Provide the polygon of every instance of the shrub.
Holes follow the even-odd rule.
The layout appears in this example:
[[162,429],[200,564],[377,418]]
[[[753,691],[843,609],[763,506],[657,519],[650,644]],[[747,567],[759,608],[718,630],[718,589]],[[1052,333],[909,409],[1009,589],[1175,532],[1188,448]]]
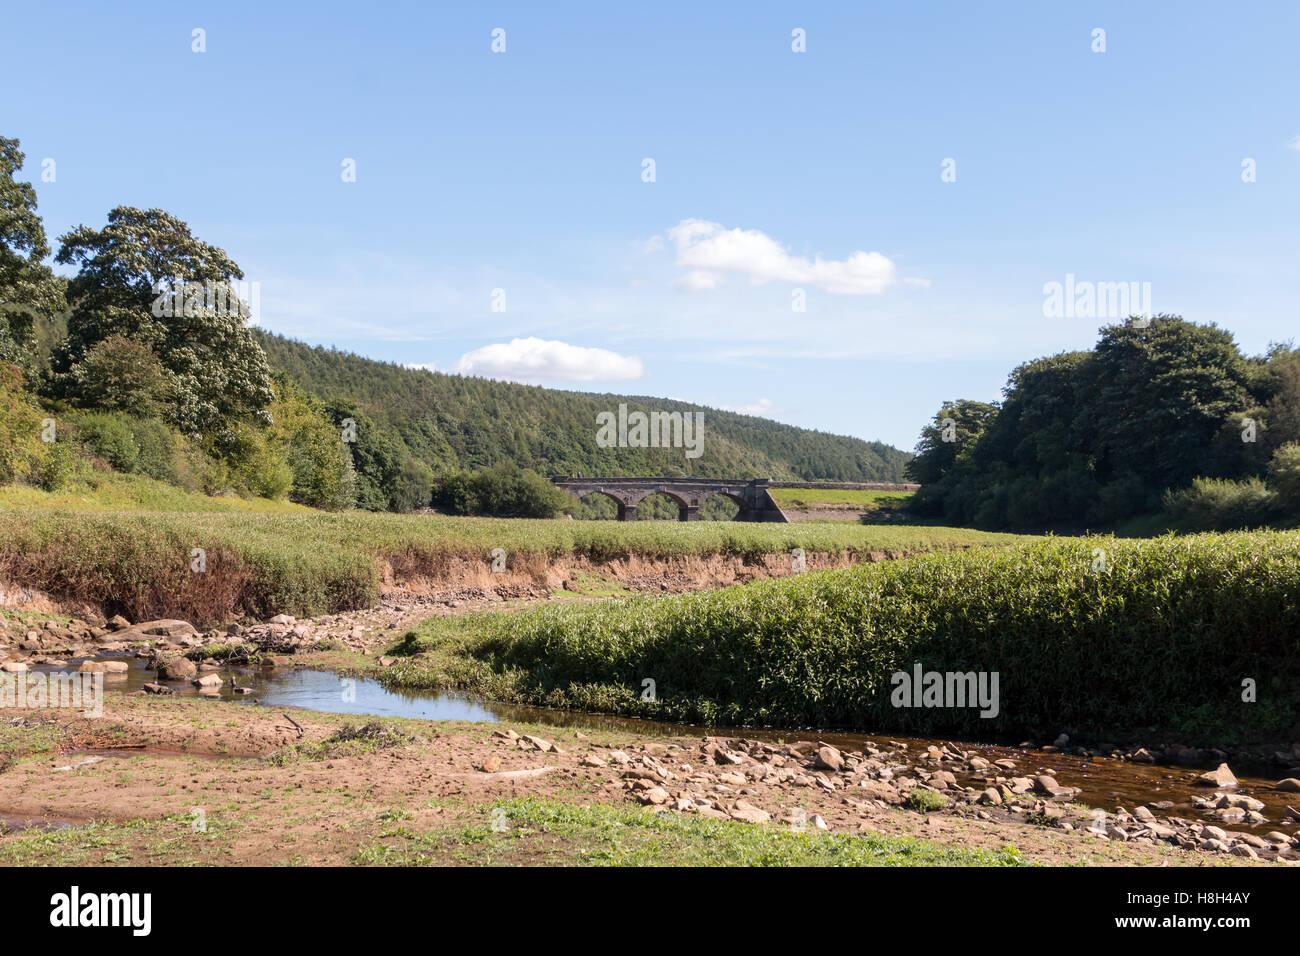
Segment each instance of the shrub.
[[115,470],[129,474],[137,469],[139,456],[139,448],[135,439],[131,420],[124,415],[108,413],[93,413],[74,416],[72,421],[88,450],[109,463]]
[[1276,496],[1257,477],[1241,481],[1221,479],[1196,478],[1189,487],[1165,494],[1165,513],[1185,529],[1200,531],[1238,529],[1265,525],[1276,512]]
[[16,481],[41,483],[49,460],[50,448],[42,439],[44,413],[23,388],[23,376],[15,366],[0,361],[0,485]]
[[[1294,732],[1300,715],[1300,532],[1256,532],[1130,540],[1100,537],[1047,541],[1000,550],[977,548],[669,598],[637,598],[600,605],[559,605],[422,626],[422,634],[455,627],[433,650],[478,668],[498,698],[556,706],[597,703],[616,712],[701,723],[838,728],[918,735],[1082,732],[1112,740],[1152,726],[1203,738]],[[1000,712],[984,719],[978,707],[895,707],[891,676],[920,664],[929,672],[998,672]],[[1256,677],[1260,704],[1242,703],[1242,676]],[[657,681],[656,700],[641,701],[638,683],[648,675]],[[400,685],[406,667],[418,682],[418,668],[401,663],[384,680]],[[1093,570],[1097,547],[1106,551],[1106,571]]]
[[548,518],[558,516],[572,501],[571,497],[537,473],[509,464],[473,473],[460,473],[447,477],[435,493],[434,501],[456,514],[474,514],[508,517]]
[[1282,446],[1273,454],[1268,471],[1268,485],[1277,497],[1277,503],[1280,509],[1290,517],[1300,516],[1300,443],[1294,442]]

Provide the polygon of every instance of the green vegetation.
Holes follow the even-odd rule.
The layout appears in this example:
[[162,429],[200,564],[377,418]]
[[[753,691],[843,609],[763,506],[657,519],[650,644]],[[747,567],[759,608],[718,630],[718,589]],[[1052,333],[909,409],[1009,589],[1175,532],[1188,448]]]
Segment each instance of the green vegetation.
[[904,804],[909,809],[922,813],[931,812],[944,808],[949,804],[948,799],[936,791],[923,789],[918,787],[909,792]]
[[[1272,482],[1297,467],[1285,446],[1300,439],[1300,350],[1277,344],[1263,357],[1243,357],[1229,332],[1171,317],[1157,317],[1146,326],[1135,322],[1104,327],[1093,351],[1067,353],[1026,363],[1012,372],[999,406],[967,401],[946,404],[924,430],[907,474],[924,485],[916,502],[922,512],[949,523],[989,528],[1111,527],[1173,504],[1169,522],[1190,529],[1300,522],[1300,505],[1266,497],[1250,482],[1273,473]],[[1190,496],[1170,499],[1199,478],[1247,483],[1234,490],[1222,485],[1193,488]]]
[[570,496],[538,474],[507,463],[472,473],[459,473],[447,477],[435,491],[433,501],[456,515],[484,515],[500,517],[557,518],[571,502]]
[[[517,857],[536,862],[535,853],[545,853],[552,864],[567,863],[597,866],[1013,866],[1026,865],[1019,851],[1010,846],[994,851],[949,847],[925,840],[876,834],[848,835],[786,829],[600,805],[578,806],[534,796],[494,802],[484,813],[483,822],[448,831],[417,832],[400,826],[354,856],[354,865],[428,865],[444,862],[453,848],[462,862],[511,863]],[[504,830],[492,830],[493,817],[504,822]]]
[[[833,727],[923,735],[954,733],[987,738],[1016,733],[1085,733],[1115,739],[1153,725],[1201,739],[1293,731],[1300,716],[1300,532],[1263,532],[1131,540],[1110,538],[1054,539],[1007,548],[949,552],[682,596],[556,606],[421,624],[422,654],[401,661],[381,676],[390,686],[469,687],[496,699],[707,724]],[[911,671],[918,662],[927,672],[998,672],[1000,701],[997,717],[981,718],[978,708],[894,707],[891,674]],[[1257,682],[1255,702],[1242,700],[1244,678]],[[656,700],[642,700],[642,680],[656,683]]]
[[[845,481],[901,481],[909,454],[881,443],[825,434],[764,419],[670,400],[558,390],[410,369],[256,332],[270,364],[329,405],[347,403],[358,423],[358,442],[369,431],[395,443],[437,473],[480,469],[508,462],[544,474],[674,476],[688,473],[702,477],[775,477],[791,479]],[[703,456],[688,462],[680,449],[600,448],[595,443],[597,413],[616,410],[624,402],[631,411],[704,412]]]
[[[696,555],[739,555],[751,560],[801,547],[810,553],[903,552],[1013,541],[1014,537],[958,529],[691,522],[620,523],[317,512],[192,511],[179,507],[167,514],[28,508],[0,509],[0,578],[94,603],[137,620],[170,615],[208,624],[250,614],[263,617],[283,612],[302,616],[374,605],[378,598],[383,561],[399,579],[411,576],[445,577],[455,560],[490,562],[493,548],[505,549],[509,570],[562,557],[584,557],[598,563],[634,554],[654,559]],[[193,548],[205,549],[207,571],[201,574],[190,572]]]
[[797,509],[824,508],[843,508],[867,512],[902,509],[908,507],[914,496],[915,492],[859,489],[838,490],[834,489],[777,488],[769,490],[769,494],[780,507]]

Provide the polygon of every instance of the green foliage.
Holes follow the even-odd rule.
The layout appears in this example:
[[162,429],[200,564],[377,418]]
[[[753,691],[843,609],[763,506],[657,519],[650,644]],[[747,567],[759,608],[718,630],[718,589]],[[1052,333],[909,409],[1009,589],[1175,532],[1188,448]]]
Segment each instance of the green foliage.
[[273,423],[270,430],[272,441],[279,446],[292,475],[290,500],[320,508],[334,510],[350,508],[355,504],[355,477],[350,466],[350,456],[338,430],[328,416],[322,403],[310,397],[283,375],[276,375],[274,382],[275,399],[270,408]]
[[949,802],[944,796],[932,790],[922,789],[918,787],[910,791],[904,804],[909,809],[923,813],[936,811],[948,806]]
[[[80,267],[67,289],[72,306],[67,336],[51,360],[53,393],[84,405],[94,405],[112,386],[95,378],[92,352],[116,334],[155,354],[166,379],[169,419],[189,435],[258,418],[272,399],[266,359],[246,323],[249,308],[234,294],[232,283],[244,276],[239,267],[220,249],[195,239],[186,224],[160,209],[116,208],[109,213],[107,225],[101,231],[83,225],[62,237],[57,262]],[[121,370],[121,362],[106,360],[100,366]]]
[[50,447],[41,439],[44,414],[23,388],[24,382],[22,374],[16,366],[0,361],[0,485],[12,482],[40,483],[50,460]]
[[[392,686],[428,685],[456,677],[464,687],[489,688],[495,698],[564,707],[596,707],[636,716],[704,723],[846,728],[876,732],[989,736],[1083,731],[1110,739],[1148,727],[1177,727],[1205,740],[1295,731],[1300,711],[1300,532],[1264,532],[1128,540],[1105,537],[1048,540],[1004,549],[955,551],[676,597],[631,599],[594,605],[551,605],[515,613],[425,622],[420,629],[434,656],[400,662],[383,677]],[[999,673],[999,715],[984,719],[977,708],[893,706],[891,674],[911,671],[918,662],[926,671]],[[1260,704],[1242,702],[1241,677],[1257,678]],[[639,682],[647,676],[656,680],[656,701],[641,700]],[[1095,570],[1098,547],[1106,556],[1105,569]]]
[[435,502],[455,514],[475,514],[501,517],[556,518],[571,502],[570,497],[546,479],[532,471],[521,469],[511,463],[475,472],[453,474],[444,480],[435,495]]
[[1300,518],[1300,442],[1292,442],[1280,447],[1274,454],[1269,466],[1268,475],[1268,486],[1275,493],[1278,507],[1290,518]]
[[247,423],[238,423],[222,430],[216,445],[220,459],[228,470],[209,479],[212,483],[206,490],[210,493],[222,491],[229,485],[238,490],[261,497],[276,499],[286,496],[293,485],[294,475],[291,467],[272,437],[264,430]]
[[1276,497],[1258,477],[1239,481],[1197,478],[1188,487],[1166,493],[1165,512],[1185,529],[1219,531],[1264,526],[1273,517],[1277,507]]
[[0,137],[0,362],[17,365],[29,374],[32,370],[33,325],[35,319],[52,316],[63,308],[63,280],[56,277],[42,262],[49,252],[43,225],[38,214],[35,190],[30,183],[17,181],[15,177],[25,160],[18,140]]
[[[704,477],[767,477],[849,481],[901,481],[908,454],[887,445],[797,428],[768,420],[674,401],[558,390],[437,373],[369,360],[337,350],[317,348],[258,331],[258,339],[272,367],[286,373],[305,390],[327,402],[335,422],[351,416],[358,424],[353,456],[359,479],[359,507],[381,510],[390,508],[388,476],[398,473],[402,451],[441,474],[509,463],[541,473],[677,476],[688,473]],[[601,448],[595,444],[597,413],[616,410],[622,402],[632,411],[701,411],[705,415],[703,456],[688,461],[680,449]]]
[[108,462],[114,469],[126,473],[135,472],[139,459],[139,447],[136,441],[131,420],[124,415],[107,413],[78,414],[70,420],[91,452]]
[[[919,462],[912,470],[931,481],[918,496],[920,508],[947,521],[993,528],[1081,527],[1087,522],[1112,524],[1159,509],[1166,489],[1186,488],[1197,477],[1243,479],[1262,476],[1276,427],[1283,435],[1295,396],[1289,389],[1296,363],[1294,352],[1276,346],[1266,359],[1244,359],[1227,331],[1166,316],[1154,319],[1146,328],[1133,322],[1104,327],[1093,351],[1067,353],[1023,364],[1010,375],[1004,399],[981,433],[954,454],[933,446],[933,425],[923,434]],[[1242,440],[1253,427],[1256,440]]]
[[166,372],[156,356],[150,349],[118,333],[113,333],[90,348],[81,361],[70,367],[65,380],[66,389],[77,395],[82,406],[109,411],[122,411],[145,417],[158,415],[166,408],[172,388]]

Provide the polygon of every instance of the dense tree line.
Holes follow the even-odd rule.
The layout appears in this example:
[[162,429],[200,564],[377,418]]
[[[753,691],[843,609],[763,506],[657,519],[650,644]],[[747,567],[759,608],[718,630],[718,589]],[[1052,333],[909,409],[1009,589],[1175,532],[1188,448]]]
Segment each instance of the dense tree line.
[[[847,481],[901,481],[909,455],[886,444],[832,435],[693,404],[644,397],[574,392],[411,369],[258,332],[259,341],[271,365],[326,402],[349,401],[369,422],[402,443],[414,457],[437,472],[478,469],[510,463],[542,473],[645,476],[758,477]],[[596,414],[616,411],[621,402],[631,411],[703,412],[704,438],[701,457],[687,460],[681,448],[602,448],[596,443]]]
[[1245,357],[1228,331],[1164,315],[1146,322],[1133,320],[1103,328],[1093,351],[1064,353],[1026,363],[1011,373],[1000,404],[956,400],[944,406],[923,430],[907,474],[924,485],[916,507],[949,522],[991,528],[1110,526],[1157,512],[1202,527],[1256,525],[1297,515],[1300,503],[1291,493],[1291,463],[1300,451],[1300,350],[1277,344],[1265,356]]

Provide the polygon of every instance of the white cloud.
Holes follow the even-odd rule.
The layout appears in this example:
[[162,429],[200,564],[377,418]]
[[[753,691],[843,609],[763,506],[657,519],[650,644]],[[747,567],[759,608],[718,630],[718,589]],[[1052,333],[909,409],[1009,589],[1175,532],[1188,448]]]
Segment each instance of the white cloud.
[[1289,149],[1300,151],[1300,134],[1298,134],[1290,140],[1287,145]]
[[772,417],[775,412],[779,411],[768,398],[760,398],[742,405],[732,406],[724,405],[720,407],[724,410],[741,414],[765,417]]
[[431,372],[436,372],[436,367],[435,363],[430,362],[428,363],[404,363],[402,367],[413,370],[425,370]]
[[513,339],[508,343],[496,343],[465,353],[451,370],[456,373],[536,384],[547,381],[599,381],[637,379],[645,373],[639,358],[621,355],[605,349],[580,347],[563,342],[530,337]]
[[857,295],[878,294],[898,282],[895,263],[880,252],[855,251],[843,260],[811,259],[790,254],[780,243],[758,230],[727,229],[720,224],[697,219],[687,219],[666,231],[676,250],[676,264],[689,270],[674,283],[693,292],[715,289],[729,273],[747,276],[753,284],[782,281],[811,286],[835,295]]

